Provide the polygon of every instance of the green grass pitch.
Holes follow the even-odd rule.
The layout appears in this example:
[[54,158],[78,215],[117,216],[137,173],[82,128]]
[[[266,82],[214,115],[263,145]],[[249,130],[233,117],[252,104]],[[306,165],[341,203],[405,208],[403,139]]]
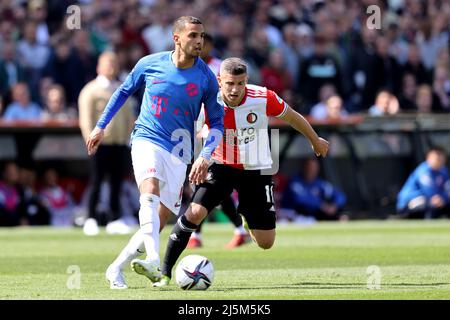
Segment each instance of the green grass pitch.
[[[450,220],[434,221],[376,221],[337,223],[320,223],[310,226],[281,225],[277,229],[277,239],[273,248],[265,251],[252,244],[233,250],[223,248],[232,235],[232,226],[228,224],[205,224],[204,229],[204,247],[196,250],[186,250],[183,255],[195,253],[209,257],[215,268],[215,281],[208,291],[183,291],[173,284],[165,288],[152,288],[148,280],[127,268],[126,277],[130,288],[126,290],[110,290],[104,276],[105,269],[127,242],[130,236],[108,236],[104,231],[97,237],[85,237],[80,229],[23,228],[0,229],[0,299],[226,299],[450,299]],[[378,273],[371,273],[369,266],[378,266],[381,286],[376,290],[376,282],[370,282]],[[171,225],[162,232],[161,243],[161,252],[163,255]],[[79,289],[68,289],[67,284],[76,285],[79,278]],[[80,272],[79,277],[70,272],[78,268]]]

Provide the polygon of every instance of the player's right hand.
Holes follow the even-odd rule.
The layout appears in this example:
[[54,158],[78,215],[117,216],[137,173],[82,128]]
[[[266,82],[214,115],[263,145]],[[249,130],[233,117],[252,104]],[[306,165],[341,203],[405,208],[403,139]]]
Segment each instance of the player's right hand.
[[322,138],[318,137],[319,138],[314,141],[311,141],[312,147],[316,156],[319,156],[326,157],[327,154],[329,149],[329,142],[326,140]]
[[90,134],[86,142],[86,144],[89,157],[90,156],[96,153],[98,147],[104,135],[104,129],[98,128],[96,126]]
[[441,208],[445,205],[445,201],[444,200],[441,196],[436,194],[431,197],[430,202],[431,206],[435,208]]

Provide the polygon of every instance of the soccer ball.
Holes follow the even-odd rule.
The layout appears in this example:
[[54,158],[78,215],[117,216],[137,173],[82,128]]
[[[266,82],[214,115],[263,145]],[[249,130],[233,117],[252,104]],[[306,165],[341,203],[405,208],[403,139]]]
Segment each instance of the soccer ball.
[[205,257],[198,255],[188,255],[181,260],[178,264],[176,269],[175,276],[176,282],[179,287],[184,290],[205,290],[209,288],[212,283],[214,276],[214,271],[212,263]]

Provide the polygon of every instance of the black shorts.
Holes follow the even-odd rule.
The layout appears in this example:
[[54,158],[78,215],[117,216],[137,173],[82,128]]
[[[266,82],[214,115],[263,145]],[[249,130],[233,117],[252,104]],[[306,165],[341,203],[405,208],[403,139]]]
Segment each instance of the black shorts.
[[229,166],[217,164],[212,164],[208,170],[208,176],[205,182],[196,187],[191,201],[205,207],[209,212],[221,203],[227,197],[232,193],[234,188],[238,193],[239,204],[237,209],[239,214],[243,215],[247,221],[249,229],[266,230],[274,229],[276,225],[276,214],[274,206],[273,189],[273,183],[270,175],[261,175],[261,170],[247,170],[237,169]]

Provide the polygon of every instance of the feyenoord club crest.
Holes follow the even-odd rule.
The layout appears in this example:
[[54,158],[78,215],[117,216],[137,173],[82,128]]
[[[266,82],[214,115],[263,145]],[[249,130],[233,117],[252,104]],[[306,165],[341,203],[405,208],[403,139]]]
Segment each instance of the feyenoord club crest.
[[257,120],[257,115],[254,113],[252,112],[248,114],[246,118],[248,123],[251,123],[252,124],[256,122]]

